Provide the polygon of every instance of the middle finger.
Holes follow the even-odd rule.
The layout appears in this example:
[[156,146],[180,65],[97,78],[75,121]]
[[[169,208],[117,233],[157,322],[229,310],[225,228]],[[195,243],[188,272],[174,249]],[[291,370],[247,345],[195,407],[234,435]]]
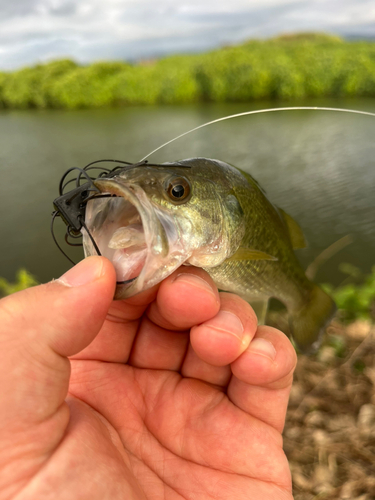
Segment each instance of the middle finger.
[[177,270],[169,277],[161,283],[156,299],[149,307],[138,330],[133,347],[129,362],[134,366],[143,368],[158,369],[179,370],[183,362],[189,343],[189,331],[192,326],[200,324],[215,316],[220,306],[219,294],[216,287],[209,276],[204,270],[192,267],[182,267]]

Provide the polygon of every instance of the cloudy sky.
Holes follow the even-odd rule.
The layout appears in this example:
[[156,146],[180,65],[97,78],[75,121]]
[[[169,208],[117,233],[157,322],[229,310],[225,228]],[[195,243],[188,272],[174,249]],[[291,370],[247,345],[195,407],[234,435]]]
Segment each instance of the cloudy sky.
[[130,59],[151,58],[170,53],[199,51],[227,44],[232,44],[250,38],[264,38],[282,33],[300,31],[325,31],[348,37],[375,37],[375,0],[189,0],[68,0],[0,0],[0,69],[13,69],[21,66],[63,57],[69,57],[83,63],[101,59]]

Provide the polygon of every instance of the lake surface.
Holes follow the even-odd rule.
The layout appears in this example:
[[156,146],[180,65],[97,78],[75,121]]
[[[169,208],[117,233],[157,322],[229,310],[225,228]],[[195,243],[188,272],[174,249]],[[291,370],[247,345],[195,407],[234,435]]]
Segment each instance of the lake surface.
[[[308,248],[297,252],[304,268],[327,247],[343,236],[351,234],[355,241],[322,266],[317,277],[318,281],[328,281],[337,285],[346,278],[339,269],[340,262],[349,262],[367,273],[375,263],[375,118],[341,113],[310,111],[294,111],[263,114],[239,118],[207,127],[169,145],[151,157],[153,161],[169,161],[197,156],[203,156],[224,160],[249,172],[260,182],[271,200],[289,213],[299,222],[309,243]],[[53,199],[58,196],[58,182],[69,167],[82,167],[91,161],[103,158],[113,158],[136,162],[156,147],[179,134],[214,118],[254,109],[274,107],[275,103],[263,103],[206,105],[71,111],[4,111],[0,113],[0,275],[12,280],[20,267],[26,268],[43,282],[61,274],[71,266],[55,246],[50,235],[50,223]],[[291,103],[295,105],[343,107],[375,112],[375,100],[326,100]],[[77,261],[83,256],[81,250],[67,247],[70,255]],[[61,240],[65,230],[62,223],[56,234]],[[277,106],[291,105],[278,102]]]

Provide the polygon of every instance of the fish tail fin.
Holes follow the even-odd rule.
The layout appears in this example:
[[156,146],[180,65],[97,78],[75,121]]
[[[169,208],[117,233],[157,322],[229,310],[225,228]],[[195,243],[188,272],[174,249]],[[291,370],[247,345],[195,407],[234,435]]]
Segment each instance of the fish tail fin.
[[314,353],[319,347],[322,341],[323,335],[326,327],[336,312],[336,306],[332,298],[328,295],[318,286],[314,285],[311,291],[311,295],[310,299],[306,305],[298,311],[293,313],[289,318],[289,322],[293,340],[298,350],[303,353],[308,354]]

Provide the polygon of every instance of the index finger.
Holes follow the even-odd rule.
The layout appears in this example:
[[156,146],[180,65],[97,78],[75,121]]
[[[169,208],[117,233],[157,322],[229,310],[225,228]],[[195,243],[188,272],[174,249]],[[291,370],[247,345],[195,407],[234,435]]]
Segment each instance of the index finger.
[[189,341],[189,330],[192,326],[197,325],[215,316],[220,308],[220,299],[217,289],[209,275],[203,269],[192,267],[183,267],[178,269],[169,277],[162,282],[158,291],[156,300],[150,304],[145,317],[140,326],[133,347],[130,362],[132,366],[155,369],[179,370],[185,356]]
[[219,310],[220,306],[220,299],[218,291],[211,277],[202,268],[182,266],[162,282],[157,295],[156,301],[151,304],[147,312],[149,319],[155,324],[163,328],[170,330],[187,330],[194,326],[202,323],[215,316]]

